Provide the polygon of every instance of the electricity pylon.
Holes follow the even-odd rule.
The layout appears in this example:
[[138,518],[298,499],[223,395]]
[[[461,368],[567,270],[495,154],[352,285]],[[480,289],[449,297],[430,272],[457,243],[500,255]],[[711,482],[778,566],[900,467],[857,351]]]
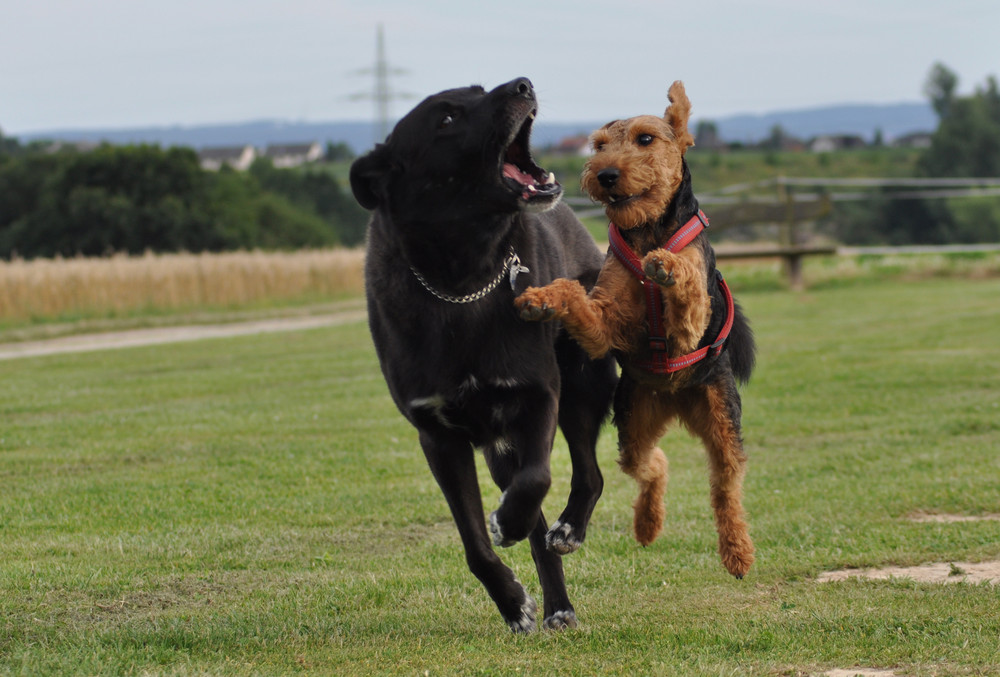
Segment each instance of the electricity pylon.
[[377,27],[376,40],[376,57],[374,67],[354,71],[359,75],[374,75],[374,89],[370,92],[364,92],[352,95],[350,100],[361,100],[372,99],[375,104],[375,143],[382,142],[390,132],[391,123],[390,110],[390,104],[392,100],[413,98],[411,94],[393,91],[390,84],[390,76],[406,74],[406,69],[392,67],[388,64],[385,54],[383,27],[380,23]]

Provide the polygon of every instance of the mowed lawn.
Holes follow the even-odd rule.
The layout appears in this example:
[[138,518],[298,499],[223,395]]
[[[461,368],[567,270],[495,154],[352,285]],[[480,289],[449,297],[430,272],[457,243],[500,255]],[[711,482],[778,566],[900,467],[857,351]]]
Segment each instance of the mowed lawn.
[[[514,637],[467,566],[447,507],[422,458],[415,436],[389,400],[364,323],[327,329],[0,362],[0,674],[333,675],[807,675],[835,668],[879,668],[900,675],[1000,674],[1000,586],[916,583],[908,579],[816,583],[819,573],[836,568],[1000,560],[1000,522],[918,523],[908,518],[917,512],[979,516],[1000,512],[1000,278],[983,280],[929,279],[824,285],[806,292],[736,292],[752,319],[760,345],[758,371],[743,393],[745,437],[750,459],[745,498],[758,560],[743,582],[730,578],[718,561],[703,451],[685,432],[673,429],[663,441],[671,466],[665,532],[645,550],[630,537],[633,484],[615,466],[614,430],[606,429],[599,452],[607,483],[583,548],[563,561],[581,628]],[[568,454],[558,438],[547,515],[554,520],[568,495]],[[534,596],[541,597],[526,543],[501,552]],[[480,464],[486,511],[494,509],[499,496]]]

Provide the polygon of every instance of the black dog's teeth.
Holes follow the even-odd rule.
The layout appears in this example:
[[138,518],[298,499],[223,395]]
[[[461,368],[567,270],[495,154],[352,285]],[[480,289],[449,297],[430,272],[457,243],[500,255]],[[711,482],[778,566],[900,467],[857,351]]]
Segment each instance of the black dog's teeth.
[[520,190],[521,196],[526,200],[540,193],[554,193],[558,188],[558,182],[553,172],[547,172],[536,164],[531,156],[529,148],[531,128],[537,112],[532,110],[512,138],[503,155],[501,173],[503,178],[513,181],[512,187]]

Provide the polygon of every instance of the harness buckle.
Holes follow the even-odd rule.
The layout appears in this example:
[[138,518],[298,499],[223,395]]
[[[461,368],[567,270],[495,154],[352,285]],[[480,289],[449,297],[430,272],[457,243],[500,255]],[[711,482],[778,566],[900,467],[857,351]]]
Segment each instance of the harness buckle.
[[649,346],[652,351],[661,353],[666,352],[668,348],[667,344],[667,340],[665,337],[653,336],[649,336]]

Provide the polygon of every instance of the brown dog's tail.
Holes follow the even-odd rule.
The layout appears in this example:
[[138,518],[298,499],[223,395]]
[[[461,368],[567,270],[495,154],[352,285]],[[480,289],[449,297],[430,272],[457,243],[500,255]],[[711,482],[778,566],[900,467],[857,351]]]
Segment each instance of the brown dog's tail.
[[748,320],[744,314],[740,305],[736,302],[734,322],[726,347],[734,375],[739,382],[744,384],[748,382],[756,362],[756,346],[754,336]]

